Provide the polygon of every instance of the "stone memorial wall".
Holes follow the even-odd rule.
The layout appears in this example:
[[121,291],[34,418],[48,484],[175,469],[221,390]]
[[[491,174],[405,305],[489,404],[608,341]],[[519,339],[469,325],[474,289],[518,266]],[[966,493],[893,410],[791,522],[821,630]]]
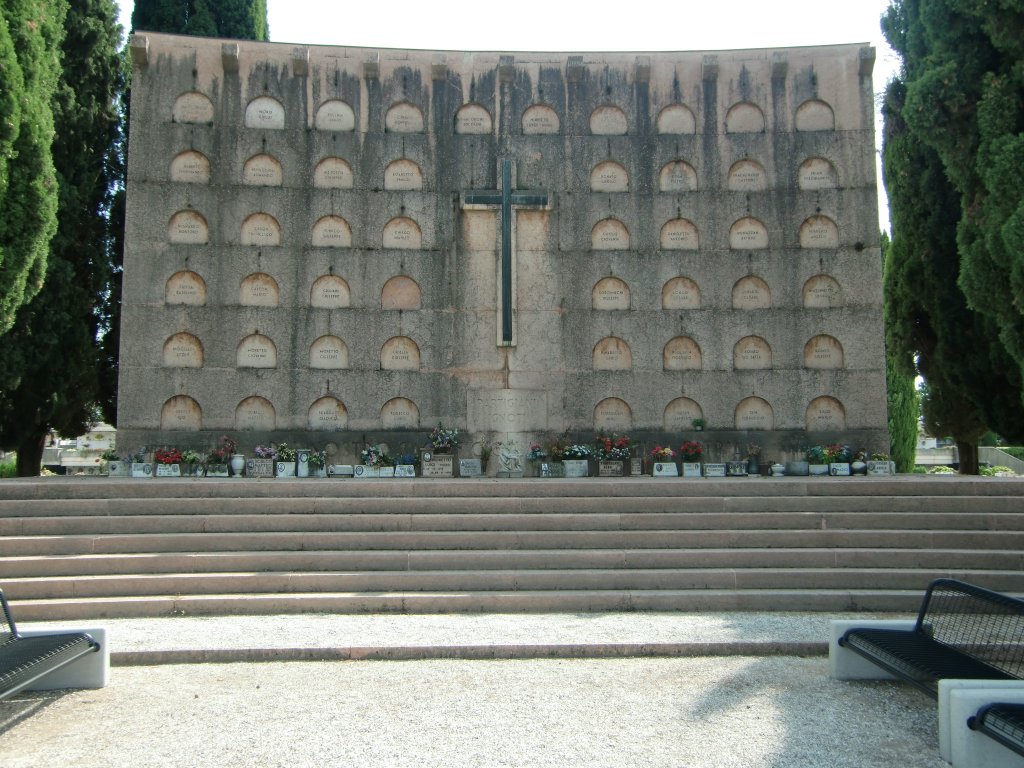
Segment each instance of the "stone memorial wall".
[[693,419],[706,421],[704,440],[723,447],[762,441],[780,459],[808,443],[842,441],[887,451],[871,70],[875,52],[861,45],[721,52],[556,54],[401,51],[222,41],[139,32],[130,40],[133,68],[118,428],[126,447],[193,440],[198,447],[233,429],[244,445],[270,439],[310,445],[350,445],[349,432],[414,448],[437,422],[469,431],[468,443],[512,439],[522,444],[566,431],[585,438],[600,429],[630,432],[641,439],[692,437]]

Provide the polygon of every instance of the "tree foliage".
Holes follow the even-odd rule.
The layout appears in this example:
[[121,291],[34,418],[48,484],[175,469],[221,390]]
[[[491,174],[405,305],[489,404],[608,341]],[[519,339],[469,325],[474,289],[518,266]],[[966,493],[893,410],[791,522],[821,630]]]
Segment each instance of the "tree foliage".
[[[919,416],[919,405],[914,381],[916,371],[912,359],[907,359],[907,352],[887,344],[886,367],[888,416],[888,428],[890,436],[890,454],[899,473],[912,472],[915,461]],[[892,243],[884,231],[881,236],[884,271],[888,273]],[[895,322],[887,302],[885,309],[886,327]]]
[[59,50],[66,8],[64,0],[5,0],[0,6],[0,114],[3,118],[0,122],[0,336],[9,331],[20,307],[39,292],[44,281],[48,244],[56,229],[57,187],[51,152],[54,130],[51,100],[59,75]]
[[269,39],[267,19],[266,0],[136,0],[132,16],[132,29],[200,36],[258,40],[265,41]]

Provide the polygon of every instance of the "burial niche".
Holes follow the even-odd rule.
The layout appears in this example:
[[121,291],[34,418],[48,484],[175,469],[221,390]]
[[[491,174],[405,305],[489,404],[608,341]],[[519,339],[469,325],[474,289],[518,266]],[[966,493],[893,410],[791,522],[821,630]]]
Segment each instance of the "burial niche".
[[593,349],[592,360],[592,366],[594,370],[602,370],[619,371],[632,369],[632,359],[630,347],[623,339],[616,337],[606,337],[598,342]]
[[596,165],[590,174],[590,186],[592,192],[603,192],[607,193],[628,192],[628,175],[626,170],[620,163],[608,160]]
[[751,335],[742,339],[734,345],[733,356],[733,369],[738,370],[753,370],[770,369],[772,365],[772,349],[766,340],[758,336]]
[[160,423],[160,429],[168,431],[199,431],[202,426],[202,410],[198,403],[191,397],[184,395],[177,395],[168,399],[161,408]]
[[659,191],[664,192],[689,192],[697,189],[697,177],[695,169],[688,163],[682,160],[675,160],[665,165],[661,170],[659,176]]
[[664,284],[662,291],[662,308],[671,310],[678,309],[701,309],[701,293],[698,284],[685,276],[671,279]]
[[209,159],[203,153],[193,150],[189,150],[180,153],[172,159],[169,169],[169,177],[172,182],[206,184],[210,182],[211,167]]
[[391,106],[385,115],[385,128],[386,132],[403,133],[424,133],[424,119],[422,111],[416,106],[408,102],[400,102]]
[[329,248],[347,248],[352,246],[352,235],[350,227],[346,220],[338,216],[330,215],[321,218],[314,224],[311,238],[313,246]]
[[632,413],[630,407],[624,400],[613,397],[609,397],[599,402],[594,408],[594,428],[599,431],[624,431],[632,428]]
[[772,406],[765,400],[759,397],[752,396],[744,399],[737,406],[735,412],[735,428],[741,430],[772,430],[774,426],[774,418]]
[[244,120],[245,127],[252,128],[278,130],[285,129],[285,111],[283,105],[273,97],[267,96],[261,96],[250,101],[246,108]]
[[820,274],[811,277],[805,283],[802,289],[803,302],[804,308],[834,308],[842,306],[843,302],[841,287],[837,281],[829,275]]
[[182,210],[175,213],[168,222],[168,241],[173,244],[208,244],[208,226],[205,218],[198,212],[191,210]]
[[418,283],[410,277],[403,275],[398,275],[389,279],[384,285],[381,292],[381,308],[385,310],[419,310],[422,306],[422,292]]
[[599,310],[629,310],[631,295],[629,285],[619,278],[607,277],[600,280],[592,290],[592,309]]
[[396,217],[385,224],[382,235],[382,244],[384,248],[399,249],[420,249],[422,244],[422,235],[419,225],[412,219],[408,217]]
[[623,250],[629,248],[629,232],[622,222],[614,218],[607,218],[598,222],[592,229],[592,250]]
[[595,108],[590,117],[590,130],[593,135],[623,135],[627,133],[628,124],[626,116],[622,109],[615,106],[606,105]]
[[795,127],[797,131],[818,131],[835,129],[835,118],[834,113],[830,105],[822,100],[812,99],[805,102],[798,107],[795,117]]
[[340,400],[332,396],[324,396],[315,401],[310,407],[308,414],[308,425],[311,430],[318,431],[334,431],[345,429],[348,424],[348,416],[346,407]]
[[771,309],[771,292],[767,283],[761,278],[754,276],[747,276],[737,281],[734,285],[732,292],[732,308],[742,310]]
[[666,222],[662,227],[660,235],[660,245],[663,250],[697,250],[699,246],[699,238],[697,228],[690,220],[678,218]]
[[277,280],[265,273],[254,273],[243,279],[240,285],[239,296],[239,302],[241,306],[275,307],[279,306],[280,300],[280,292]]
[[403,158],[391,162],[384,170],[384,190],[402,191],[421,190],[423,185],[423,178],[421,169],[414,161]]
[[726,116],[726,133],[760,133],[765,131],[765,119],[762,110],[756,105],[749,102],[739,102],[730,108]]
[[761,191],[767,189],[767,175],[763,166],[755,160],[745,159],[733,164],[729,169],[727,182],[729,191]]
[[241,244],[247,246],[272,247],[281,245],[281,233],[280,226],[277,220],[269,214],[261,212],[253,214],[246,218],[241,227]]
[[829,160],[819,157],[813,157],[803,161],[798,170],[798,185],[801,190],[833,189],[838,187],[838,177],[836,169]]
[[239,344],[236,351],[236,368],[277,368],[277,352],[276,347],[270,338],[261,334],[251,334],[242,340]]
[[267,186],[281,186],[283,182],[283,169],[280,162],[271,155],[263,153],[252,156],[245,163],[243,167],[242,180],[244,185]]
[[703,411],[697,402],[687,397],[679,397],[668,403],[664,410],[663,421],[664,429],[669,432],[678,432],[692,429],[692,422],[696,419],[704,419]]
[[348,103],[339,99],[334,99],[323,102],[317,109],[314,120],[314,125],[317,130],[335,132],[349,132],[354,130],[355,124],[354,111]]
[[768,249],[768,233],[764,224],[757,219],[750,217],[745,217],[736,221],[730,229],[729,242],[729,247],[734,250]]
[[658,134],[694,134],[696,130],[696,121],[693,113],[687,106],[680,104],[672,104],[664,108],[659,112],[656,123]]
[[846,429],[846,421],[845,408],[839,400],[829,396],[822,396],[810,401],[805,414],[805,427],[808,432],[832,432]]
[[805,220],[800,229],[800,247],[805,249],[820,248],[837,248],[839,244],[839,234],[837,225],[832,219],[823,215],[816,215]]
[[420,351],[418,345],[410,338],[403,336],[388,339],[381,348],[380,359],[381,370],[415,371],[420,369]]
[[203,345],[197,337],[187,332],[180,332],[173,335],[166,340],[163,347],[163,363],[164,367],[185,368],[203,368],[204,358]]
[[167,281],[165,289],[165,303],[171,305],[184,305],[201,306],[206,304],[207,294],[206,284],[202,277],[193,271],[181,271],[172,275]]
[[251,396],[241,401],[235,409],[235,429],[242,431],[268,431],[276,428],[276,415],[274,407],[270,401],[260,396]]
[[549,105],[535,104],[525,110],[522,117],[522,132],[526,135],[551,134],[558,134],[560,130],[560,121],[556,112]]
[[315,188],[352,189],[354,182],[352,170],[348,162],[338,157],[331,156],[321,160],[315,167],[313,183]]
[[691,337],[680,336],[674,338],[667,342],[663,350],[663,370],[670,371],[702,370],[702,354],[700,346]]
[[310,293],[310,305],[315,308],[332,309],[348,308],[351,303],[351,297],[349,285],[343,278],[333,275],[325,275],[318,278],[312,285]]
[[418,406],[412,401],[403,397],[398,397],[388,400],[382,407],[380,413],[381,422],[384,429],[418,429],[420,420]]
[[212,124],[214,119],[214,109],[211,100],[204,94],[194,91],[181,93],[176,99],[172,111],[172,121],[178,123],[201,124]]
[[309,367],[313,369],[345,369],[349,367],[349,351],[347,345],[341,338],[331,335],[326,335],[318,338],[311,344],[309,352]]
[[808,341],[804,348],[804,367],[811,369],[828,370],[844,368],[844,353],[842,345],[837,339],[829,335],[822,334],[815,336]]
[[462,106],[456,113],[454,121],[454,130],[456,134],[489,134],[492,130],[492,120],[489,111],[479,104],[471,103]]

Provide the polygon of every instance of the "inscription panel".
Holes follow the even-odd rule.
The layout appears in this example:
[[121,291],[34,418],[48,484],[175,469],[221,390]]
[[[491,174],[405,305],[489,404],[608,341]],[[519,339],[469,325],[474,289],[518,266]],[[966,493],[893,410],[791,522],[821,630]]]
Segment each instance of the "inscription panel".
[[800,248],[837,248],[839,244],[839,234],[837,226],[833,220],[826,216],[819,215],[808,218],[802,225],[800,231]]
[[314,224],[312,232],[312,245],[316,247],[339,248],[347,248],[352,246],[352,234],[348,223],[343,218],[336,216],[324,216]]
[[624,431],[632,428],[632,414],[631,409],[625,401],[618,398],[611,397],[600,401],[594,409],[594,428],[598,431]]
[[560,130],[560,121],[556,112],[549,105],[535,104],[525,110],[522,119],[522,132],[527,135],[548,134],[558,134]]
[[695,169],[687,162],[680,160],[676,160],[665,165],[661,170],[659,176],[659,188],[661,192],[689,192],[697,189],[697,175]]
[[345,369],[349,368],[349,350],[344,341],[336,336],[328,335],[316,339],[311,345],[309,355],[309,367],[315,369],[324,369],[328,370]]
[[166,340],[163,349],[163,363],[165,367],[199,368],[203,366],[204,356],[203,347],[199,339],[192,334],[185,332],[179,332]]
[[239,298],[240,305],[247,306],[277,307],[280,302],[280,292],[277,282],[271,276],[264,273],[255,273],[246,277],[240,285]]
[[191,270],[174,273],[167,281],[165,289],[165,303],[198,306],[205,305],[207,297],[207,290],[205,282],[201,276]]
[[841,402],[832,397],[824,396],[813,399],[806,410],[805,421],[805,426],[808,432],[827,432],[844,430],[846,426],[845,410]]
[[381,308],[387,310],[419,310],[422,305],[422,293],[420,287],[416,281],[406,275],[399,275],[389,279],[382,288],[381,299]]
[[456,134],[489,134],[492,130],[492,121],[491,116],[487,109],[478,104],[466,104],[459,109],[455,116],[454,130]]
[[599,281],[595,286],[592,293],[592,308],[596,310],[628,310],[630,306],[630,287],[620,279],[612,277],[607,277]]
[[768,233],[764,224],[755,218],[745,217],[735,222],[730,229],[729,244],[731,249],[738,250],[761,249],[768,248]]
[[841,343],[834,337],[825,334],[815,336],[808,341],[804,349],[804,366],[811,369],[841,369],[844,365],[844,352]]
[[757,106],[748,102],[741,102],[732,106],[726,115],[726,133],[759,133],[765,131],[765,119],[762,110]]
[[202,424],[202,410],[198,403],[190,397],[183,395],[177,395],[167,400],[161,408],[160,425],[160,430],[177,431],[200,431]]
[[592,366],[594,370],[631,370],[632,364],[631,351],[628,344],[623,339],[615,337],[608,337],[601,340],[595,345],[592,356]]
[[310,407],[308,413],[308,425],[311,430],[318,431],[336,431],[347,428],[348,422],[348,416],[346,407],[341,401],[332,396],[325,396],[315,401]]
[[420,249],[422,242],[422,236],[420,228],[415,221],[407,217],[398,217],[388,222],[384,227],[382,241],[384,248],[401,249]]
[[599,107],[592,112],[590,119],[590,130],[593,135],[623,135],[627,134],[628,124],[625,113],[618,107],[605,105]]
[[276,347],[271,339],[261,334],[253,334],[242,340],[237,349],[236,356],[236,366],[240,368],[275,368],[277,364],[277,352]]
[[659,134],[694,134],[696,130],[696,122],[694,114],[687,106],[680,104],[671,104],[660,111],[657,120],[657,130]]
[[592,250],[623,250],[629,248],[629,234],[624,224],[616,219],[610,218],[598,222],[592,229]]
[[663,370],[670,371],[702,370],[702,353],[699,345],[692,338],[679,336],[674,338],[667,342],[663,350]]
[[208,226],[204,217],[196,211],[184,210],[176,212],[171,218],[168,225],[168,239],[171,244],[206,244],[208,240]]
[[611,193],[628,191],[628,175],[626,169],[620,164],[614,161],[606,161],[599,164],[591,171],[590,184],[592,192],[600,192]]
[[402,102],[392,106],[388,111],[385,117],[386,132],[405,133],[422,133],[424,129],[424,119],[422,111],[412,103]]
[[410,159],[400,159],[392,162],[384,170],[384,189],[397,191],[420,190],[423,186],[423,179],[420,167]]
[[420,352],[417,344],[410,338],[402,336],[392,338],[385,342],[381,350],[380,359],[381,369],[386,370],[414,371],[420,369]]
[[211,124],[214,119],[214,111],[212,102],[206,95],[198,92],[187,92],[179,95],[175,101],[172,111],[172,121],[179,123],[202,124]]
[[696,401],[685,397],[681,397],[673,400],[667,405],[664,411],[663,420],[665,430],[671,432],[678,432],[691,430],[693,420],[704,418],[702,409]]
[[733,191],[761,191],[768,187],[766,171],[761,164],[753,160],[746,159],[734,163],[728,171],[728,190]]
[[341,158],[332,156],[325,158],[318,163],[314,170],[314,188],[322,188],[352,189],[354,182],[352,170],[348,162]]
[[281,186],[283,182],[283,169],[279,161],[269,154],[258,154],[248,159],[244,164],[242,178],[243,184],[261,186]]
[[171,161],[169,169],[169,177],[172,182],[206,184],[210,182],[211,167],[209,159],[199,151],[190,150],[178,154]]
[[835,126],[834,112],[829,104],[820,100],[808,100],[798,107],[795,117],[795,126],[797,131],[811,131],[834,130]]
[[317,279],[311,288],[310,297],[310,303],[313,308],[336,309],[349,307],[351,303],[351,296],[348,283],[340,277],[333,275],[326,275]]
[[280,245],[281,237],[280,225],[274,217],[265,213],[257,213],[251,215],[243,222],[241,230],[241,245],[251,246],[271,247]]
[[815,157],[805,160],[798,169],[798,185],[801,190],[833,189],[838,186],[838,174],[833,164],[824,158]]
[[697,283],[686,277],[676,277],[666,282],[662,290],[662,309],[699,309],[701,305],[701,293]]
[[468,392],[467,415],[469,432],[490,431],[508,433],[535,431],[542,431],[548,429],[548,410],[547,393],[543,391],[516,389],[489,390],[483,389],[472,389]]
[[267,96],[261,96],[249,102],[245,111],[244,124],[248,128],[279,130],[285,128],[285,111],[283,105],[274,98]]
[[748,397],[739,403],[735,412],[735,425],[738,430],[770,430],[774,428],[774,420],[773,411],[769,403],[760,397]]
[[737,370],[749,370],[768,369],[772,367],[772,351],[770,345],[763,338],[756,336],[748,336],[741,340],[734,346],[733,367]]
[[839,283],[829,275],[817,275],[807,279],[802,290],[804,308],[831,308],[843,306],[842,292]]
[[258,396],[252,396],[241,401],[235,409],[235,428],[242,431],[265,431],[275,429],[276,421],[275,409],[269,400]]
[[739,280],[734,286],[732,293],[732,305],[734,309],[748,310],[767,309],[771,307],[771,293],[767,284],[760,278],[753,276],[749,276]]
[[355,129],[355,118],[353,108],[345,101],[335,99],[323,102],[318,108],[314,120],[314,125],[317,130],[337,132],[349,132]]
[[381,422],[384,429],[419,429],[419,410],[417,404],[406,398],[398,397],[387,401],[382,407],[380,413]]
[[699,238],[696,226],[689,220],[680,218],[666,222],[661,229],[660,242],[661,248],[665,250],[697,250],[699,246]]

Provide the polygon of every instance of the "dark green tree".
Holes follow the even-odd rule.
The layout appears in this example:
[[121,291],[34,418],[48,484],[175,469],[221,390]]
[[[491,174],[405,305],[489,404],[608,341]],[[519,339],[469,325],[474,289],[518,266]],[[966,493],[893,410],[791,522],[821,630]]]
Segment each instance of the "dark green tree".
[[59,77],[59,51],[66,8],[64,0],[5,0],[0,6],[0,114],[3,118],[0,122],[0,337],[9,331],[20,307],[40,291],[45,277],[48,246],[56,228],[57,186],[51,153],[54,127],[50,102]]
[[109,325],[114,239],[109,215],[116,182],[121,176],[119,153],[119,97],[123,87],[123,60],[119,52],[121,32],[114,0],[73,0],[67,15],[67,34],[62,44],[63,70],[52,101],[56,135],[53,148],[59,191],[59,227],[50,244],[45,283],[40,293],[19,312],[14,326],[0,346],[0,370],[5,371],[0,393],[0,433],[4,449],[17,449],[17,469],[19,476],[38,475],[44,438],[51,428],[66,434],[80,434],[95,420],[103,397],[106,363],[101,340]]
[[[888,426],[890,437],[890,455],[900,473],[912,472],[915,462],[916,447],[920,412],[914,379],[916,371],[913,361],[905,352],[899,353],[887,345],[886,370],[888,413]],[[884,270],[888,271],[888,264],[891,258],[891,241],[884,231],[881,235]],[[885,307],[885,320],[887,327],[896,320],[890,314],[888,301]],[[909,358],[902,361],[897,358],[900,353]]]
[[266,6],[266,0],[136,0],[132,16],[132,29],[200,36],[258,40],[265,41],[269,39]]

